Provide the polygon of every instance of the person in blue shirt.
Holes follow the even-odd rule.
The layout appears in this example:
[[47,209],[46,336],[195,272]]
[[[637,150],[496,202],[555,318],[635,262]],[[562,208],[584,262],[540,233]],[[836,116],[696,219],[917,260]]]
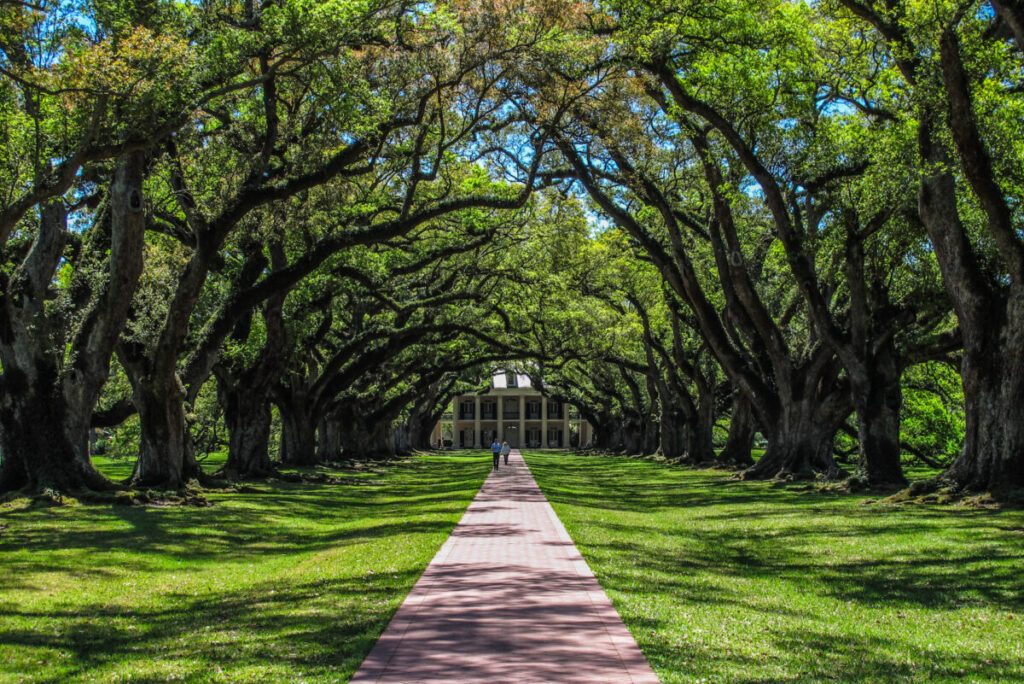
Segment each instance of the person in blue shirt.
[[499,468],[499,461],[502,447],[496,439],[492,442],[491,448],[493,459],[493,468],[495,469]]

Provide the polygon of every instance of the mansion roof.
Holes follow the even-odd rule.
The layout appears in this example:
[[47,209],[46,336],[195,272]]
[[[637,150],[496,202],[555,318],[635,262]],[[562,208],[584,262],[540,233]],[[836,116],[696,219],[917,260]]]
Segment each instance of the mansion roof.
[[492,389],[532,389],[532,384],[528,375],[511,372],[500,371],[494,374],[492,378]]

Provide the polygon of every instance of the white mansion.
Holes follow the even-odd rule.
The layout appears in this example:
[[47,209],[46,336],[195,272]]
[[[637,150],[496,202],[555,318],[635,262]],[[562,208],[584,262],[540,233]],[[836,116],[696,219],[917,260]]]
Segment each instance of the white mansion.
[[446,412],[434,429],[432,440],[435,444],[442,440],[454,449],[485,448],[495,439],[500,442],[506,441],[514,448],[564,448],[588,444],[593,435],[589,423],[578,416],[575,408],[556,401],[549,400],[532,387],[528,376],[509,372],[495,374],[491,387],[486,393],[454,396],[450,413]]

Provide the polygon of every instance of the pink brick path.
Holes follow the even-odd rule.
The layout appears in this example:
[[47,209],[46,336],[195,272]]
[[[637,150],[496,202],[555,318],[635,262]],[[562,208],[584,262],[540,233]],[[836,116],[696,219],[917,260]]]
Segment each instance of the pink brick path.
[[535,482],[518,451],[512,451],[509,465],[492,472],[456,528],[418,581],[353,679],[352,683],[461,682],[487,683],[502,682],[658,683],[653,671]]

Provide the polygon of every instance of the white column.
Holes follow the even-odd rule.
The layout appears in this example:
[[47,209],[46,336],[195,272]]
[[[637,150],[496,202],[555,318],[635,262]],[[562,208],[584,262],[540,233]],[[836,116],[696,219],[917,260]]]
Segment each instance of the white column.
[[497,417],[497,435],[496,439],[501,444],[504,440],[504,420],[503,416],[504,408],[504,397],[500,395],[496,398],[497,411],[496,415]]
[[480,407],[481,401],[479,395],[475,395],[474,400],[474,448],[478,449],[482,448],[481,442],[480,415],[481,408]]
[[521,394],[519,397],[519,443],[518,447],[522,449],[525,445],[525,394]]
[[460,447],[459,415],[458,415],[460,396],[455,396],[452,400],[452,446],[453,450],[459,449]]
[[570,434],[569,430],[570,424],[568,407],[564,402],[562,406],[563,416],[563,437],[562,442],[563,448],[568,448],[570,444],[569,440]]
[[547,396],[542,397],[541,427],[542,437],[541,445],[544,449],[548,448],[548,424],[547,415],[548,409]]

